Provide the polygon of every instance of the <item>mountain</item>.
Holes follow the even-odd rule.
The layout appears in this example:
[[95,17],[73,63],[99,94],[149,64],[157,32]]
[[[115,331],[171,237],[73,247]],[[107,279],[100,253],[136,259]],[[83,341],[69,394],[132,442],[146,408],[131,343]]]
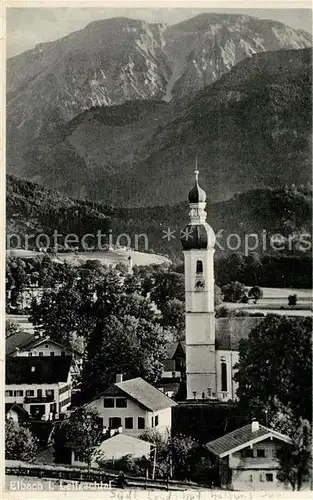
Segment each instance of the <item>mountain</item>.
[[311,46],[311,35],[270,20],[260,20],[248,16],[224,14],[205,14],[169,27],[160,24],[152,24],[142,21],[123,18],[117,18],[92,22],[83,29],[56,41],[37,45],[34,49],[9,59],[7,63],[7,112],[8,166],[11,171],[18,172],[20,160],[19,147],[44,132],[48,133],[91,107],[121,104],[129,100],[165,99],[180,98],[194,92],[215,81],[243,59],[259,52],[283,49],[298,49]]
[[19,174],[64,192],[71,196],[103,201],[116,206],[135,206],[175,204],[185,199],[193,181],[194,160],[197,154],[201,175],[201,184],[207,187],[208,196],[212,202],[229,198],[235,193],[259,187],[276,187],[294,183],[304,184],[311,180],[312,94],[312,49],[274,51],[256,54],[239,63],[216,82],[192,96],[170,102],[158,101],[133,101],[117,106],[91,108],[67,123],[41,135],[22,149],[23,157],[16,167]]

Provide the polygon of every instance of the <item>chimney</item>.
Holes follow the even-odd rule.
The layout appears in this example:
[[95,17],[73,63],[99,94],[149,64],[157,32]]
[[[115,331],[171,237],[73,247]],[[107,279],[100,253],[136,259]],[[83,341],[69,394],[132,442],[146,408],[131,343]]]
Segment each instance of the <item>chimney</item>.
[[253,419],[252,420],[251,427],[251,431],[254,432],[258,431],[259,429],[259,423],[255,418]]
[[116,374],[116,383],[118,383],[123,381],[123,374],[119,373],[120,374]]

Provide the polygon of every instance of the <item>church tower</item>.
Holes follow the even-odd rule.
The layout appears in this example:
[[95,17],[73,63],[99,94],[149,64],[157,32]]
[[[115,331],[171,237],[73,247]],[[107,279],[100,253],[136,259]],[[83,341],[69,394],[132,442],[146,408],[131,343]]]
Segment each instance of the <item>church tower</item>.
[[214,298],[214,255],[215,235],[213,230],[206,221],[206,193],[199,187],[198,178],[199,173],[196,166],[195,177],[195,184],[189,193],[190,217],[190,222],[181,233],[181,241],[183,249],[185,266],[185,306],[186,328],[186,367],[187,389],[187,399],[196,399],[216,397],[216,369],[215,346],[215,321]]

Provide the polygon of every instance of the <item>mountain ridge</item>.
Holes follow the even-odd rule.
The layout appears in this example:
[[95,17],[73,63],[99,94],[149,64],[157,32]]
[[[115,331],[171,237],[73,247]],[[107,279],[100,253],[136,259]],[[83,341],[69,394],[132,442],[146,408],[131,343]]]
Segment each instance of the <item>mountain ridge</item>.
[[197,154],[203,182],[210,187],[209,197],[213,202],[231,197],[234,193],[258,187],[273,187],[294,182],[306,183],[311,177],[311,89],[312,55],[309,49],[260,53],[239,63],[218,81],[192,96],[167,103],[163,101],[133,101],[117,106],[91,108],[64,125],[46,130],[44,135],[28,145],[24,151],[23,168],[16,173],[63,191],[72,196],[100,200],[104,198],[119,206],[129,206],[175,204],[183,200],[192,180],[194,160]]

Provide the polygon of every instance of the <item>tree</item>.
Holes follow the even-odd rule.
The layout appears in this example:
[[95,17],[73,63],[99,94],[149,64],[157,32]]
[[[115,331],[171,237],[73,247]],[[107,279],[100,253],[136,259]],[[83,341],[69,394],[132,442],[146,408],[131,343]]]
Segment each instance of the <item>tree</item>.
[[15,322],[10,320],[6,320],[5,327],[5,334],[6,338],[7,338],[21,331]]
[[273,414],[276,410],[276,401],[278,400],[284,405],[289,406],[297,418],[304,418],[311,419],[312,398],[311,377],[311,345],[312,319],[308,317],[290,317],[267,315],[251,332],[248,339],[241,341],[239,347],[239,361],[236,366],[237,372],[234,377],[239,385],[237,392],[241,406],[247,410],[258,407],[260,409],[268,407]]
[[216,307],[222,304],[224,297],[221,288],[215,284],[214,285],[214,301],[215,307]]
[[257,300],[258,300],[263,297],[263,292],[261,288],[257,286],[253,286],[249,291],[248,296],[249,298],[253,298],[256,304]]
[[311,451],[312,447],[311,436],[311,428],[310,423],[306,420],[300,419],[294,428],[291,437],[293,443],[283,445],[277,453],[277,457],[279,461],[280,469],[277,475],[278,480],[285,483],[290,483],[293,490],[301,490],[304,482],[309,479],[312,473],[312,460]]
[[288,305],[292,307],[294,307],[297,303],[297,295],[295,294],[291,295],[289,295],[288,298]]
[[245,285],[237,281],[233,281],[235,282],[231,282],[228,284],[223,286],[221,290],[224,297],[224,301],[227,302],[240,302],[246,294],[246,289]]
[[167,301],[175,298],[179,300],[184,301],[185,296],[185,292],[184,275],[174,272],[161,272],[157,274],[156,273],[155,278],[154,285],[151,291],[151,300],[154,301],[159,308],[162,309],[162,307]]
[[96,447],[99,445],[102,439],[102,426],[100,423],[98,414],[95,410],[84,407],[80,407],[70,414],[69,419],[63,421],[56,429],[54,435],[54,456],[56,462],[61,462],[66,452],[73,449],[78,452],[82,456],[82,460],[86,462],[90,468],[90,466]]
[[83,369],[82,385],[84,390],[93,394],[104,389],[113,383],[117,373],[123,373],[126,378],[142,377],[151,383],[157,382],[162,373],[163,364],[166,354],[165,350],[166,340],[165,330],[160,326],[144,319],[131,316],[117,317],[111,314],[103,323],[99,323],[90,336],[87,346],[87,359]]
[[184,336],[185,324],[185,304],[183,301],[174,298],[169,300],[163,304],[161,312],[162,314],[161,324],[164,326],[168,326],[173,327],[177,330],[177,340],[181,340]]
[[6,420],[5,427],[5,458],[8,460],[19,460],[28,462],[32,462],[35,458],[38,444],[38,440],[31,432],[27,427],[22,426],[10,419]]

